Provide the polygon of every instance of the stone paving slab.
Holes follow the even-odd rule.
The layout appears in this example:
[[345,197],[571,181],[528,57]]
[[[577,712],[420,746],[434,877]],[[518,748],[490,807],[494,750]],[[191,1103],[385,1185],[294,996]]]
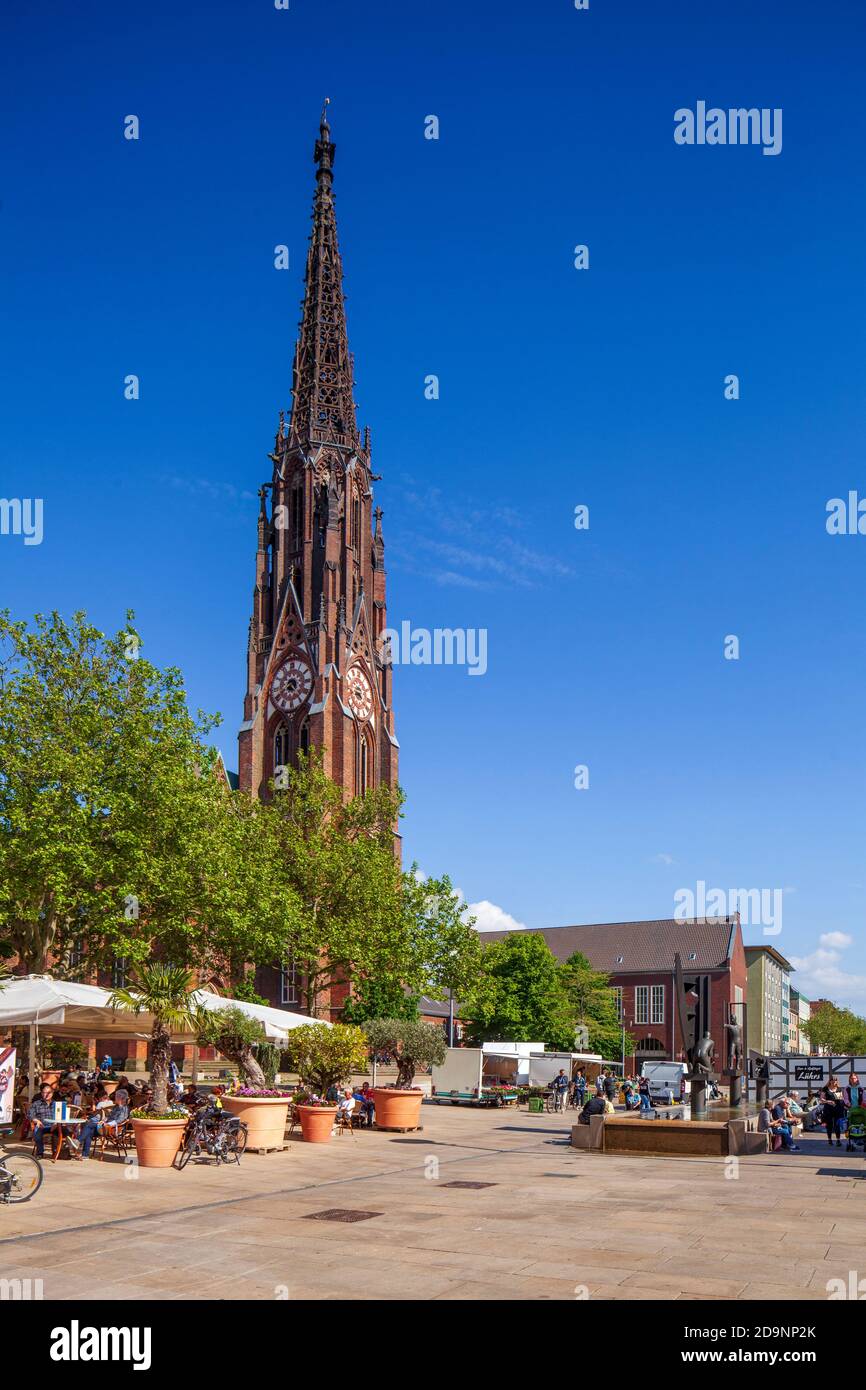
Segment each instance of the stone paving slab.
[[[832,1155],[815,1142],[796,1154],[741,1157],[733,1178],[726,1159],[607,1155],[573,1150],[557,1117],[425,1107],[420,1144],[372,1130],[322,1146],[293,1141],[283,1153],[246,1156],[239,1169],[193,1164],[183,1172],[147,1170],[112,1162],[47,1164],[44,1186],[31,1203],[0,1209],[0,1277],[41,1278],[47,1300],[279,1300],[287,1289],[289,1299],[486,1301],[603,1299],[620,1300],[825,1300],[827,1282],[861,1266],[866,1245],[866,1182],[862,1155]],[[382,1214],[353,1225],[309,1220],[310,1215],[337,1207]],[[492,1183],[479,1189],[445,1187],[454,1180]]]

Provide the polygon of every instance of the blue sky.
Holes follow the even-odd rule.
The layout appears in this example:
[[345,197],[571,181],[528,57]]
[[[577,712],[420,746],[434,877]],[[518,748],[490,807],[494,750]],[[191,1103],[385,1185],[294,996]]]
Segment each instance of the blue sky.
[[[866,1006],[862,589],[866,537],[826,535],[826,501],[866,486],[861,447],[864,374],[862,4],[595,0],[581,13],[567,0],[442,0],[435,6],[294,0],[286,13],[264,0],[115,7],[98,1],[81,8],[54,3],[3,19],[3,443],[0,494],[45,499],[43,544],[0,535],[0,601],[18,613],[82,607],[108,628],[134,607],[152,660],[184,669],[192,702],[226,716],[219,741],[233,766],[253,573],[256,503],[280,407],[287,405],[313,184],[312,147],[323,96],[330,95],[339,220],[361,423],[370,422],[386,538],[391,622],[488,630],[488,674],[443,667],[401,667],[394,673],[407,854],[430,872],[448,871],[489,926],[506,914],[527,926],[669,916],[681,887],[784,889],[783,929],[768,942],[801,962],[804,989]],[[674,144],[674,111],[697,104],[783,109],[783,151]],[[140,375],[141,400],[123,400],[126,374]],[[291,270],[273,269],[275,244],[290,246]],[[123,140],[125,115],[139,115],[141,139]],[[590,270],[574,270],[573,247],[590,246]],[[740,660],[723,659],[725,635],[740,637]],[[590,506],[590,530],[573,528],[576,504]],[[424,399],[424,377],[440,376],[440,400]],[[724,400],[727,374],[740,376],[740,400]],[[589,790],[574,790],[575,765],[589,766]],[[440,118],[439,141],[423,139],[428,114]]]

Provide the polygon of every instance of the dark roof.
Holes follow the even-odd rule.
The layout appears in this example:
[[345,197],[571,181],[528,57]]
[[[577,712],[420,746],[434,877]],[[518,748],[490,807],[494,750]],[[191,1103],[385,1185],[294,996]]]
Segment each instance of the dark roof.
[[763,945],[752,945],[743,947],[746,954],[747,964],[756,959],[759,954],[765,953],[775,960],[785,972],[790,973],[794,968],[790,962],[777,950],[771,946]]
[[[679,950],[685,970],[711,970],[724,968],[730,957],[737,926],[735,916],[697,919],[669,919],[569,926],[541,929],[536,934],[541,935],[557,958],[563,961],[576,951],[582,952],[594,968],[610,974],[626,974],[634,972],[673,972],[675,954]],[[482,942],[501,940],[514,932],[480,932]]]

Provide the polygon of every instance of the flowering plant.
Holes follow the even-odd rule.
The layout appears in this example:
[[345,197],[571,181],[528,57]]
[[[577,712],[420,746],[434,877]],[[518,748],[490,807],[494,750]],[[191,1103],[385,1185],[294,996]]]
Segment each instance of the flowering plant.
[[289,1099],[290,1095],[289,1091],[260,1087],[244,1086],[246,1087],[240,1087],[231,1092],[230,1096],[246,1098],[272,1098]]
[[188,1112],[184,1109],[170,1108],[163,1112],[156,1113],[145,1107],[138,1107],[131,1110],[130,1114],[132,1119],[155,1120],[185,1120],[189,1118]]

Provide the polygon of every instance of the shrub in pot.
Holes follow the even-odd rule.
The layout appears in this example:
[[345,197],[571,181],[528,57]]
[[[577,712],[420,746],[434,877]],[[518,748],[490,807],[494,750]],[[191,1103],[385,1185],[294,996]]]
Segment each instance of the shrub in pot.
[[143,1167],[170,1167],[180,1145],[187,1118],[186,1114],[168,1103],[168,1081],[172,1033],[195,1032],[197,1010],[191,995],[194,985],[191,973],[181,967],[155,962],[139,967],[135,981],[129,987],[115,990],[108,1001],[113,1008],[137,1014],[148,1013],[152,1018],[151,1045],[151,1074],[152,1102],[148,1108],[136,1110],[132,1115],[138,1162]]
[[365,1070],[367,1063],[367,1043],[363,1029],[349,1025],[312,1023],[292,1030],[286,1047],[289,1066],[298,1073],[306,1094],[306,1100],[296,1102],[303,1138],[308,1142],[326,1142],[330,1139],[337,1110],[336,1097],[339,1087],[347,1081],[353,1073]]
[[392,1055],[397,1067],[397,1078],[394,1087],[377,1087],[372,1091],[377,1127],[387,1129],[411,1129],[418,1128],[423,1091],[413,1085],[418,1068],[442,1064],[448,1051],[444,1033],[440,1027],[419,1021],[392,1018],[371,1020],[364,1026],[370,1051],[374,1053],[386,1051]]

